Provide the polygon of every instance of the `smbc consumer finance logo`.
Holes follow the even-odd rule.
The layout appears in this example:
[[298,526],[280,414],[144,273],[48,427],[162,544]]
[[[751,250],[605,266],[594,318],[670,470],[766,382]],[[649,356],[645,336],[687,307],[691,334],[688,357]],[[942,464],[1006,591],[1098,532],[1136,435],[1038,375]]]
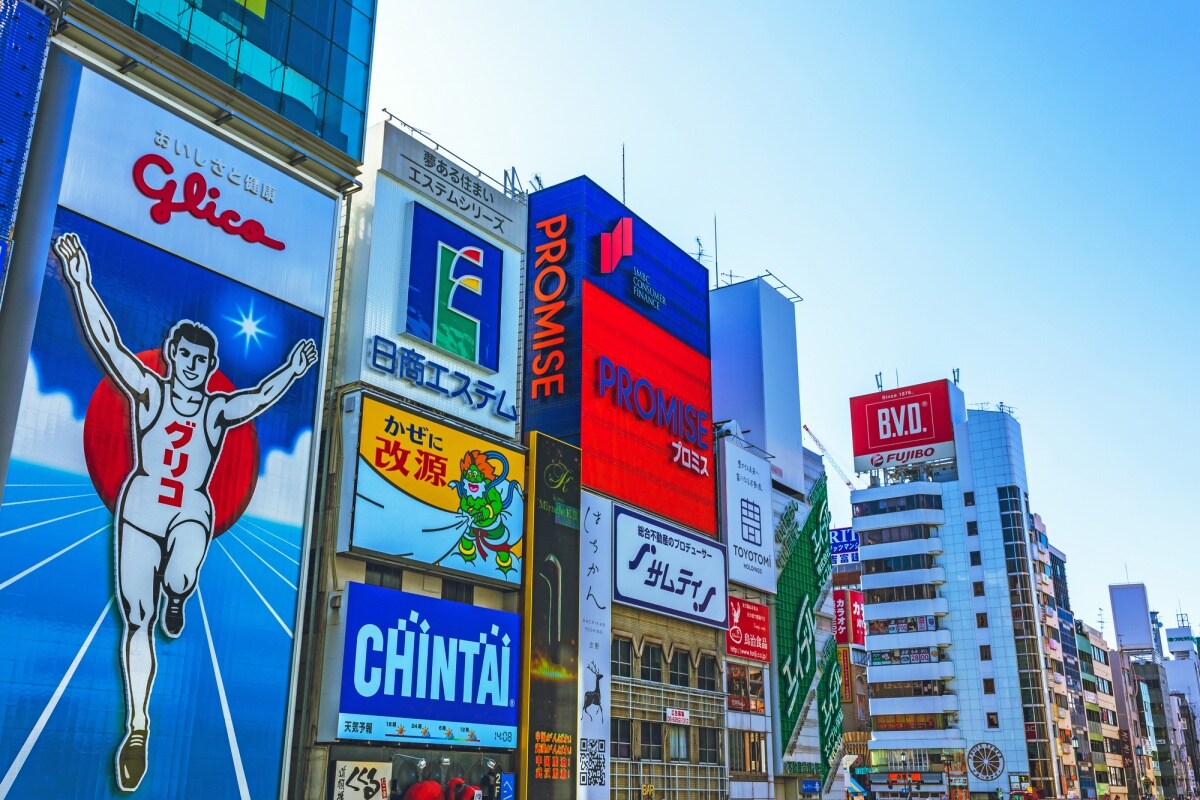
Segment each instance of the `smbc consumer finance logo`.
[[410,241],[409,284],[406,332],[453,355],[495,372],[499,365],[503,253],[499,248],[419,204],[415,204]]

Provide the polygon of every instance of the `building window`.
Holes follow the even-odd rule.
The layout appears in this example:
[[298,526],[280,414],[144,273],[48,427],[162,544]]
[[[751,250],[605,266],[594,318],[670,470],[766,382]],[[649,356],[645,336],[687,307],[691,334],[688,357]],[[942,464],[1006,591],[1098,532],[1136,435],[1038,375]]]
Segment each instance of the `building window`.
[[860,545],[873,545],[893,543],[914,540],[926,540],[936,535],[932,527],[927,525],[910,525],[877,529],[860,532]]
[[992,678],[984,678],[982,681],[984,694],[995,694],[995,680]]
[[981,661],[992,661],[992,654],[990,645],[979,645],[979,656]]
[[730,730],[729,735],[729,749],[728,760],[730,772],[766,774],[766,762],[765,733],[737,730]]
[[937,597],[936,587],[929,584],[912,585],[891,587],[867,590],[864,594],[865,604],[872,605],[881,603],[900,602],[914,600],[933,599]]
[[930,568],[934,566],[933,556],[926,554],[918,554],[865,560],[860,563],[864,574],[872,574],[887,573]]
[[611,722],[611,744],[610,753],[613,758],[630,759],[632,750],[632,725],[631,720],[614,718]]
[[642,721],[640,725],[640,758],[644,760],[661,761],[663,758],[662,723]]
[[749,667],[738,664],[727,664],[726,670],[727,678],[727,709],[737,711],[748,711],[754,713],[765,713],[765,698],[763,678],[763,671],[761,667]]
[[896,715],[877,715],[872,718],[872,723],[875,730],[901,730],[905,731],[918,730],[944,730],[946,726],[946,720],[944,715],[936,714],[898,714]]
[[612,645],[612,673],[614,677],[632,678],[633,654],[632,640],[624,638],[614,638]]
[[668,756],[670,761],[689,761],[689,727],[673,725],[666,725],[668,748]]
[[980,581],[974,581],[973,584],[973,592],[974,596],[979,597],[985,596],[985,589],[984,582]]
[[967,536],[978,536],[978,525],[977,521],[966,521]]
[[853,504],[853,516],[858,517],[923,509],[942,510],[942,495],[928,495],[920,494],[862,502]]
[[987,727],[990,729],[998,729],[1000,726],[999,721],[998,712],[987,712],[986,717]]
[[983,612],[976,613],[976,620],[977,628],[984,628],[988,627],[988,619],[987,614]]
[[981,566],[981,552],[977,550],[974,550],[969,552],[969,560],[971,566]]
[[646,643],[644,647],[641,659],[640,676],[643,681],[662,682],[662,665],[663,657],[661,645]]
[[699,763],[714,764],[720,763],[720,747],[721,729],[713,728],[698,728]]
[[964,506],[970,507],[975,505],[975,494],[972,490],[964,493]]
[[690,671],[689,654],[687,651],[676,649],[672,656],[669,667],[669,681],[672,686],[686,687],[690,687]]
[[443,578],[441,595],[442,599],[467,604],[473,604],[474,596],[474,585],[449,579]]
[[379,586],[384,588],[400,590],[402,586],[402,569],[393,566],[368,562],[366,566],[365,580],[368,585]]
[[932,615],[921,615],[919,616],[871,620],[868,624],[868,634],[873,635],[880,635],[900,633],[932,631],[937,629],[936,618]]
[[718,691],[718,668],[716,658],[710,655],[702,655],[698,666],[697,683],[697,688],[703,691],[709,691],[713,692]]

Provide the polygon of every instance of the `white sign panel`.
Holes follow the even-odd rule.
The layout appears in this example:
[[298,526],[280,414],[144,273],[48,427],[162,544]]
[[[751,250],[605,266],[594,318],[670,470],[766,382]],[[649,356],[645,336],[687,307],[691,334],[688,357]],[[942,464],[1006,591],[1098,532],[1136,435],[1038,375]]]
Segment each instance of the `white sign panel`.
[[725,629],[728,615],[725,547],[717,542],[688,532],[621,506],[614,506],[615,524],[613,556],[614,600],[667,615]]
[[768,461],[734,442],[729,438],[720,439],[722,472],[722,524],[729,555],[729,580],[772,594],[776,593],[776,572],[774,560],[774,539],[771,527],[771,475]]
[[610,727],[611,676],[606,675],[611,665],[611,594],[612,576],[611,563],[613,503],[609,500],[585,491],[581,495],[580,514],[581,520],[579,608],[579,699],[578,754],[579,797],[583,800],[608,800],[610,793],[608,782],[608,762]]
[[[83,71],[59,204],[107,225],[319,315],[325,314],[338,202],[219,137],[190,124],[175,114],[89,70]],[[241,310],[253,320],[253,310]]]
[[331,800],[387,800],[393,796],[390,784],[392,767],[391,762],[337,761],[335,765]]
[[[527,215],[526,207],[483,185],[470,171],[436,154],[429,168],[416,141],[387,126],[385,135],[372,134],[376,170],[367,182],[367,199],[354,212],[346,290],[348,305],[344,369],[337,382],[344,384],[361,381],[507,437],[516,437],[519,394],[517,356],[521,325],[522,261]],[[424,185],[424,178],[441,170],[458,180],[458,186],[446,183],[441,193]],[[425,176],[418,181],[400,165],[402,161]]]
[[689,711],[685,709],[665,708],[664,713],[664,721],[669,724],[684,725],[690,725],[690,716]]

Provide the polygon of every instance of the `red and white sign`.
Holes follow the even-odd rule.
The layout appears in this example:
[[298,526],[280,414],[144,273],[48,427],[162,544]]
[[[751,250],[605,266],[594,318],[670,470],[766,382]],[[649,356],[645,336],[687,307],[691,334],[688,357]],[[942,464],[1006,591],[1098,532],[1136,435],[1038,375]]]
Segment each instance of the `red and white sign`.
[[715,471],[711,414],[711,371],[709,359],[590,282],[583,283],[583,342],[580,441],[584,453],[582,480],[583,485],[709,535],[716,534]]
[[665,708],[664,713],[664,721],[669,724],[684,725],[690,725],[690,716],[689,711],[685,709]]
[[766,606],[737,598],[729,597],[729,628],[726,633],[726,651],[728,655],[766,662],[771,661],[769,610]]
[[337,220],[337,200],[208,130],[90,70],[84,70],[58,204],[150,244],[317,314],[325,314]]
[[833,591],[834,611],[833,624],[836,644],[855,644],[861,646],[865,644],[866,627],[863,594],[858,590],[838,589]]
[[940,380],[849,399],[856,472],[862,472],[951,457],[955,454],[949,380]]

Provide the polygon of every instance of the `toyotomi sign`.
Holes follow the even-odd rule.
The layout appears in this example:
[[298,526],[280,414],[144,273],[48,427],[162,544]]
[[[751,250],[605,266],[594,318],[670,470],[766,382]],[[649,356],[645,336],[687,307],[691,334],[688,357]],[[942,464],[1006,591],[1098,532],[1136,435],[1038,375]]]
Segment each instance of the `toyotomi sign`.
[[776,575],[774,559],[774,540],[771,528],[771,485],[770,468],[766,459],[724,438],[720,440],[723,490],[722,507],[722,526],[729,555],[729,580],[774,594],[776,590]]
[[342,739],[513,749],[516,745],[517,683],[519,672],[519,619],[518,615],[353,582],[348,584],[342,611],[345,620],[341,629],[339,698],[335,737]]
[[691,534],[623,507],[615,506],[615,528],[613,558],[614,600],[664,614],[720,628],[726,628],[728,615],[725,548],[709,539]]
[[951,457],[955,454],[953,425],[948,381],[942,380],[851,398],[850,405],[855,464],[855,471],[862,472]]

